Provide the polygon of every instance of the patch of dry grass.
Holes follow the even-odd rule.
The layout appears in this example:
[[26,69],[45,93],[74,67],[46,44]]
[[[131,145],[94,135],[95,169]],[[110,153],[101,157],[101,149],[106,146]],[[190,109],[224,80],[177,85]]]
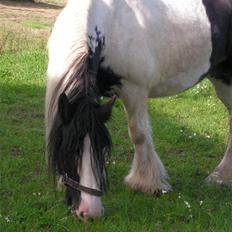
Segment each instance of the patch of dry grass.
[[22,2],[6,1],[4,0],[0,2],[0,54],[3,54],[5,52],[13,52],[13,53],[24,50],[28,50],[43,49],[46,47],[47,41],[53,24],[57,16],[61,10],[64,4],[64,0],[45,0],[37,1],[37,3],[26,2]]
[[68,1],[66,0],[38,0],[35,2],[43,3],[52,4],[60,6],[62,6]]
[[33,50],[42,49],[46,48],[47,38],[47,33],[38,33],[38,34],[30,32],[30,29],[19,28],[12,25],[12,27],[4,26],[0,27],[0,54],[6,53],[14,53],[25,50]]

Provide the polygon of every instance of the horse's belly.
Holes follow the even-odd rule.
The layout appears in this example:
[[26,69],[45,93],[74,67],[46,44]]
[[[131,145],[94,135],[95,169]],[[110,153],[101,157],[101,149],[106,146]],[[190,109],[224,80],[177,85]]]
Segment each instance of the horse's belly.
[[203,65],[197,69],[193,70],[186,70],[186,72],[182,72],[170,78],[161,78],[159,82],[157,82],[149,88],[149,97],[161,97],[174,95],[186,90],[186,89],[190,88],[200,81],[202,77],[206,72],[208,70],[209,66],[208,64],[204,65]]

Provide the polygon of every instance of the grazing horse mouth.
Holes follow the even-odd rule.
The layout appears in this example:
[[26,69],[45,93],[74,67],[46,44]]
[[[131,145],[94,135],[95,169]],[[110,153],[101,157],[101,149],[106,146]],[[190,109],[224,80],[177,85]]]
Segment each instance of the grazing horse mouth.
[[103,191],[102,191],[95,189],[87,187],[82,185],[76,181],[69,177],[68,176],[66,173],[65,175],[63,175],[61,180],[65,186],[68,186],[75,190],[81,191],[89,194],[94,196],[101,197],[103,195]]

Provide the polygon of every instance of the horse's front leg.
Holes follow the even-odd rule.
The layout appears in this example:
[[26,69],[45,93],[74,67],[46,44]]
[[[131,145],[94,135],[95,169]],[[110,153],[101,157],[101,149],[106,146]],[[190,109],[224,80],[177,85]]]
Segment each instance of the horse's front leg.
[[126,184],[133,189],[139,190],[150,193],[159,192],[163,190],[170,190],[171,188],[167,181],[167,175],[165,169],[154,148],[148,114],[147,109],[147,96],[148,94],[145,88],[144,89],[135,85],[129,84],[124,84],[119,94],[124,104],[127,115],[128,120],[128,124],[129,134],[135,147],[135,152],[132,166],[129,174],[125,179]]

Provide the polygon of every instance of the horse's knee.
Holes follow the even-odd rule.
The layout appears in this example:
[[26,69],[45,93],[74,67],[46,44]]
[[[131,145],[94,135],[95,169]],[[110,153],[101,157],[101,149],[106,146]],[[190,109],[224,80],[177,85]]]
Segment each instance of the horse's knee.
[[144,133],[140,130],[138,128],[134,123],[130,123],[129,121],[129,126],[130,134],[132,141],[135,145],[140,145],[144,143],[146,138]]

